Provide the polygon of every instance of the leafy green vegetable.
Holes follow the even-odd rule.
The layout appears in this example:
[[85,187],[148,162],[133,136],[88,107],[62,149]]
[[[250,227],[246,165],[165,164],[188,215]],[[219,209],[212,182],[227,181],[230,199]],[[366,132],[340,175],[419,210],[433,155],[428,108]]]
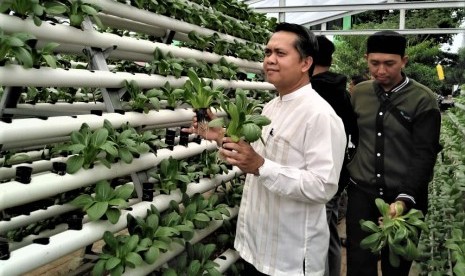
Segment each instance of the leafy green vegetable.
[[392,266],[398,267],[400,263],[400,257],[410,261],[417,259],[419,256],[419,251],[416,246],[419,238],[419,230],[427,230],[427,226],[422,219],[423,215],[421,211],[414,209],[408,210],[410,211],[402,216],[403,209],[400,204],[396,205],[396,216],[391,217],[389,213],[389,205],[379,198],[376,198],[375,203],[383,218],[382,225],[378,225],[371,221],[360,220],[362,230],[372,233],[361,241],[360,246],[365,249],[369,249],[374,253],[379,253],[383,247],[389,246],[389,260]]

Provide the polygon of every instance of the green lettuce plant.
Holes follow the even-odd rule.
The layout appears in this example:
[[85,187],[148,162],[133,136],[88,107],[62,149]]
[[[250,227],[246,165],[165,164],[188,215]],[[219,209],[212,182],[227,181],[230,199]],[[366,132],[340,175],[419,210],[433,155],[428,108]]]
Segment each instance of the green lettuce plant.
[[97,183],[95,189],[95,195],[84,194],[77,197],[70,203],[73,205],[82,208],[87,214],[90,220],[94,221],[100,219],[105,215],[112,224],[116,224],[121,216],[121,211],[119,210],[129,207],[127,202],[134,190],[134,186],[129,184],[125,184],[114,189],[110,185],[106,179]]
[[73,131],[71,134],[71,143],[66,145],[60,146],[53,150],[58,151],[62,150],[71,152],[73,154],[67,161],[67,173],[72,174],[76,172],[81,168],[88,169],[92,167],[97,160],[108,168],[112,167],[109,160],[113,156],[117,156],[118,152],[114,142],[108,140],[108,129],[102,128],[92,131],[88,125],[85,122],[81,127],[79,131]]
[[237,90],[235,100],[234,102],[229,102],[223,101],[221,106],[223,110],[225,110],[228,116],[226,119],[221,117],[217,118],[208,123],[209,127],[226,127],[226,136],[230,137],[235,143],[243,139],[248,142],[255,142],[260,138],[264,144],[262,137],[262,127],[272,123],[265,115],[251,114],[247,112],[255,112],[255,108],[249,106],[251,102],[242,90]]
[[390,216],[390,211],[389,204],[385,203],[383,199],[377,198],[375,201],[376,205],[382,216],[382,224],[379,225],[372,221],[360,220],[362,230],[372,233],[361,241],[360,246],[365,249],[369,249],[374,253],[379,253],[386,245],[389,249],[389,260],[392,266],[398,267],[400,263],[400,257],[410,261],[417,259],[419,256],[419,252],[417,245],[419,238],[419,230],[427,231],[427,227],[423,220],[423,215],[421,211],[415,209],[411,209],[405,214],[403,214],[403,209],[401,204],[396,204],[396,215],[393,217]]
[[143,260],[139,253],[141,251],[145,249],[144,247],[139,245],[140,239],[139,235],[134,235],[130,236],[126,235],[120,235],[115,237],[110,231],[106,231],[103,236],[105,244],[102,249],[102,253],[99,255],[99,259],[94,267],[92,271],[92,276],[111,275],[121,276],[124,272],[126,267],[134,268],[142,264]]

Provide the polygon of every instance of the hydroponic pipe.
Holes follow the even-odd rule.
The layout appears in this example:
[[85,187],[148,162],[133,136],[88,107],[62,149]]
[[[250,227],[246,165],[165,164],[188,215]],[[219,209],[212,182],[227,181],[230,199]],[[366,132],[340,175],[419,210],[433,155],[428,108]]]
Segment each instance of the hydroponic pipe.
[[[34,35],[37,39],[42,40],[68,44],[87,46],[105,49],[115,46],[121,51],[133,52],[153,55],[154,50],[158,48],[166,55],[169,51],[174,57],[189,58],[206,61],[210,63],[217,63],[223,57],[229,62],[233,63],[239,67],[261,69],[263,65],[259,62],[255,62],[228,56],[221,56],[216,54],[183,47],[174,46],[156,42],[128,37],[124,37],[109,33],[103,33],[93,30],[82,30],[66,25],[50,23],[43,21],[41,26],[36,26],[32,19],[21,19],[13,15],[0,14],[0,20],[3,30],[7,33],[27,32]],[[144,10],[152,17],[156,14],[151,13]],[[123,4],[119,4],[124,7],[130,7]],[[176,22],[181,22],[176,20],[172,19]],[[116,2],[111,3],[118,4]]]
[[[187,77],[176,78],[172,76],[151,75],[139,73],[98,71],[79,69],[67,69],[44,67],[37,69],[34,68],[26,69],[19,65],[10,64],[0,67],[0,82],[4,86],[24,86],[47,87],[88,87],[123,88],[125,80],[130,81],[134,80],[143,89],[147,89],[164,86],[167,81],[173,88],[182,87],[188,79]],[[273,90],[276,88],[272,84],[265,82],[237,81],[219,80],[213,80],[213,86],[217,87],[268,90]]]
[[[22,166],[26,165],[27,166],[32,167],[32,174],[40,173],[41,172],[48,171],[52,170],[53,166],[53,162],[66,162],[67,158],[63,157],[57,157],[50,160],[40,160],[34,161],[31,163],[23,164],[25,163],[12,165],[11,167],[1,167],[0,170],[0,180],[7,179],[11,179],[15,177],[16,173],[16,169],[18,166]],[[0,233],[1,231],[1,226],[0,228]]]
[[193,31],[201,35],[207,36],[211,36],[215,33],[219,35],[220,39],[233,43],[236,41],[244,43],[249,42],[247,40],[218,32],[210,29],[208,29],[172,18],[154,13],[150,11],[141,9],[128,5],[108,0],[83,0],[83,2],[90,3],[100,7],[103,13],[133,20],[137,22],[141,22],[150,25],[187,34]]
[[[135,268],[127,268],[123,274],[127,276],[147,275],[155,270],[184,251],[185,247],[177,243],[172,243],[170,246],[170,250],[162,254],[160,254],[156,261],[152,264],[143,263]],[[218,229],[223,224],[223,220],[212,220],[207,228],[196,230],[194,236],[189,242],[192,244],[194,244],[200,241]],[[223,216],[225,220],[229,220],[237,216],[238,212],[238,207],[234,208],[228,208],[229,213],[230,211],[230,216],[228,217]]]
[[122,161],[112,164],[110,170],[101,164],[97,164],[91,169],[86,170],[82,169],[74,174],[67,174],[62,176],[52,173],[33,175],[29,184],[23,184],[16,181],[12,181],[1,184],[0,199],[0,211],[7,208],[21,205],[52,196],[68,191],[91,185],[101,180],[124,176],[132,173],[149,169],[155,166],[164,159],[168,158],[171,156],[176,159],[182,159],[199,154],[203,151],[207,149],[211,150],[215,148],[215,143],[203,141],[201,144],[189,143],[189,147],[179,146],[174,146],[173,151],[165,149],[158,150],[157,154],[147,153],[133,159],[132,163],[126,164]]
[[46,210],[37,210],[30,213],[30,215],[22,215],[14,217],[7,221],[4,220],[0,221],[0,234],[4,234],[11,230],[12,230],[43,220],[77,209],[78,208],[69,204],[64,204],[62,205],[56,205],[48,207]]
[[[117,232],[127,227],[126,215],[130,214],[135,217],[145,218],[148,210],[152,204],[161,212],[167,209],[171,200],[181,202],[181,194],[179,190],[175,190],[169,195],[157,195],[152,202],[141,202],[133,205],[131,211],[126,210],[122,210],[122,214],[119,220],[115,225],[107,221],[97,221],[84,224],[82,230],[69,230],[50,237],[49,243],[46,245],[33,244],[21,248],[12,252],[9,260],[0,260],[0,275],[4,275],[13,276],[22,274],[53,261],[95,242],[101,239],[105,231]],[[205,186],[203,191],[208,191],[212,186],[216,186],[235,177],[236,172],[232,170],[229,174],[219,175],[209,181],[204,181],[201,183],[192,183],[188,185]]]
[[235,250],[233,249],[228,249],[224,252],[213,261],[218,264],[220,265],[217,268],[218,271],[223,274],[224,273],[229,269],[231,265],[235,263],[240,257],[239,253]]
[[5,130],[0,132],[0,142],[3,146],[2,149],[7,149],[9,144],[13,144],[21,146],[21,142],[28,143],[43,139],[52,139],[58,137],[69,136],[72,131],[79,130],[84,122],[93,130],[103,127],[104,121],[108,120],[114,128],[118,128],[127,123],[132,127],[147,126],[159,127],[165,125],[174,125],[179,122],[191,122],[194,115],[191,109],[177,109],[173,111],[169,110],[151,111],[146,114],[135,112],[125,112],[124,114],[114,113],[103,113],[101,116],[92,114],[71,116],[62,116],[50,117],[45,120],[37,118],[30,118],[13,120],[11,123],[5,123],[0,121],[0,129]]
[[74,112],[85,112],[90,113],[91,110],[105,110],[105,104],[102,102],[98,102],[94,103],[89,101],[88,103],[76,101],[72,103],[58,102],[53,104],[49,103],[24,104],[18,104],[17,109],[37,111],[55,111],[71,113]]

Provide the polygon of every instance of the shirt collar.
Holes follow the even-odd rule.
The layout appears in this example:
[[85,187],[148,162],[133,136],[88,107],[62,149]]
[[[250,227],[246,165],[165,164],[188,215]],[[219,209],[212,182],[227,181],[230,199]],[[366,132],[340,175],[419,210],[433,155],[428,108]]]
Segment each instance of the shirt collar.
[[392,88],[390,92],[394,92],[392,93],[399,91],[403,88],[409,83],[409,78],[404,74],[406,73],[402,72],[401,71],[402,79],[397,85]]
[[310,83],[307,83],[309,84],[303,86],[296,90],[281,97],[280,98],[281,101],[290,101],[303,95],[306,93],[308,93],[308,89],[312,90],[312,87]]

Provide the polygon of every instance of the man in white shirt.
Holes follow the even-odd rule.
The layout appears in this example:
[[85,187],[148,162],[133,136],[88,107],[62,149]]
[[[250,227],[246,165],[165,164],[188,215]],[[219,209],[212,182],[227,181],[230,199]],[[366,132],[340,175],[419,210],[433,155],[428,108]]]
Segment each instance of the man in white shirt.
[[[315,37],[310,31],[299,25],[280,22],[265,49],[264,69],[267,81],[275,85],[280,95],[265,105],[262,114],[271,119],[271,124],[263,128],[262,134],[265,144],[260,141],[250,144],[242,140],[235,144],[228,136],[217,142],[222,143],[220,152],[227,162],[238,167],[247,174],[237,224],[235,246],[243,259],[261,273],[268,275],[323,275],[329,241],[329,232],[326,218],[325,205],[337,191],[339,175],[343,163],[346,141],[345,131],[342,121],[331,107],[310,85],[309,70],[313,70],[313,57],[317,50],[317,42]],[[209,139],[220,139],[222,133],[216,128],[217,135],[207,134]],[[250,271],[243,275],[251,275]]]

